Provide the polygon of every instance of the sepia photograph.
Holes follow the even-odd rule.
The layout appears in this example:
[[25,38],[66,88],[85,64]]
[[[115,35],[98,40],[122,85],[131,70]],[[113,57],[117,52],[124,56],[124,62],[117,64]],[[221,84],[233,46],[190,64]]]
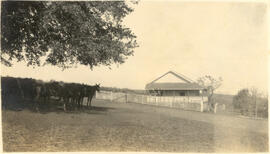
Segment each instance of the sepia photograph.
[[221,1],[216,0],[206,1],[169,0],[95,1],[8,1],[1,1],[1,74],[1,118],[0,149],[4,152],[156,152],[179,153],[208,153],[269,152],[268,116],[268,81],[270,41],[270,14],[268,1]]

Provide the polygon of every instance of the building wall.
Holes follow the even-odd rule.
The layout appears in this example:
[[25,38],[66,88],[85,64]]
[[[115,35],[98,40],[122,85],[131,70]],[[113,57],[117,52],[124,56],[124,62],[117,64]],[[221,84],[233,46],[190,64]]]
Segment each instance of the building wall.
[[156,91],[150,91],[151,96],[152,95],[155,95],[155,93],[159,96],[200,96],[200,91],[198,90],[160,90]]

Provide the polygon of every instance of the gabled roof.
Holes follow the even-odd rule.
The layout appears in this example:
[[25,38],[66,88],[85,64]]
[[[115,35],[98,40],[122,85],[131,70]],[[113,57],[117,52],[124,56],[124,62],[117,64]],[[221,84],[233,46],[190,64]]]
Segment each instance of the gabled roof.
[[[193,81],[185,76],[181,74],[178,74],[172,71],[170,71],[168,72],[156,79],[146,85],[145,89],[148,90],[160,89],[161,90],[197,90],[204,89],[204,88]],[[155,82],[157,81],[163,77],[167,75],[167,74],[171,74],[180,79],[184,81],[185,81],[185,83],[177,82],[167,82],[159,83]]]
[[183,80],[188,83],[192,83],[195,82],[185,76],[181,74],[178,73],[178,74],[172,71],[168,71],[168,72],[159,77],[151,82],[151,83],[155,82],[165,76],[169,74],[171,74],[180,79]]

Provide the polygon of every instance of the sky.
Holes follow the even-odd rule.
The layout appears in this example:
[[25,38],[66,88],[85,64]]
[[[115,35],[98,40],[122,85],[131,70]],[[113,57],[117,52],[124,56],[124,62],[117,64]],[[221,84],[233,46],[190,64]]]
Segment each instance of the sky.
[[169,71],[174,71],[182,74],[196,81],[200,77],[206,75],[210,75],[216,78],[221,77],[224,79],[222,85],[217,91],[217,93],[230,94],[236,94],[240,89],[245,88],[256,87],[261,91],[266,92],[268,86],[267,75],[268,56],[269,58],[268,36],[269,32],[267,28],[269,15],[266,3],[242,2],[195,2],[173,1],[141,1],[134,7],[134,11],[124,19],[124,25],[132,29],[135,34],[140,47],[136,48],[134,52],[134,56],[129,57],[125,63],[118,66],[114,65],[110,69],[105,66],[97,67],[91,70],[87,67],[83,66],[62,71],[62,69],[50,66],[38,67],[34,68],[28,67],[23,63],[14,63],[13,67],[9,68],[1,65],[1,72],[3,76],[30,77],[47,81],[52,80],[92,84],[99,83],[103,86],[137,89],[144,89],[146,84]]

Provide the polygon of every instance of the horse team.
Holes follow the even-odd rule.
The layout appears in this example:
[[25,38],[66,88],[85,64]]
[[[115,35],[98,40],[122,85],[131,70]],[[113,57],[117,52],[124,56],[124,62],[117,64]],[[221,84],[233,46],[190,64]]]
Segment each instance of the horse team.
[[83,108],[84,98],[86,101],[86,106],[87,108],[91,107],[91,102],[96,92],[100,90],[100,85],[98,84],[91,86],[83,84],[73,83],[66,83],[54,81],[46,82],[41,81],[27,78],[22,78],[2,77],[1,80],[2,97],[3,103],[7,102],[7,98],[16,97],[22,98],[22,100],[31,100],[35,102],[36,110],[39,110],[39,107],[41,104],[45,105],[51,101],[54,100],[61,103],[64,111],[75,109],[79,109]]

